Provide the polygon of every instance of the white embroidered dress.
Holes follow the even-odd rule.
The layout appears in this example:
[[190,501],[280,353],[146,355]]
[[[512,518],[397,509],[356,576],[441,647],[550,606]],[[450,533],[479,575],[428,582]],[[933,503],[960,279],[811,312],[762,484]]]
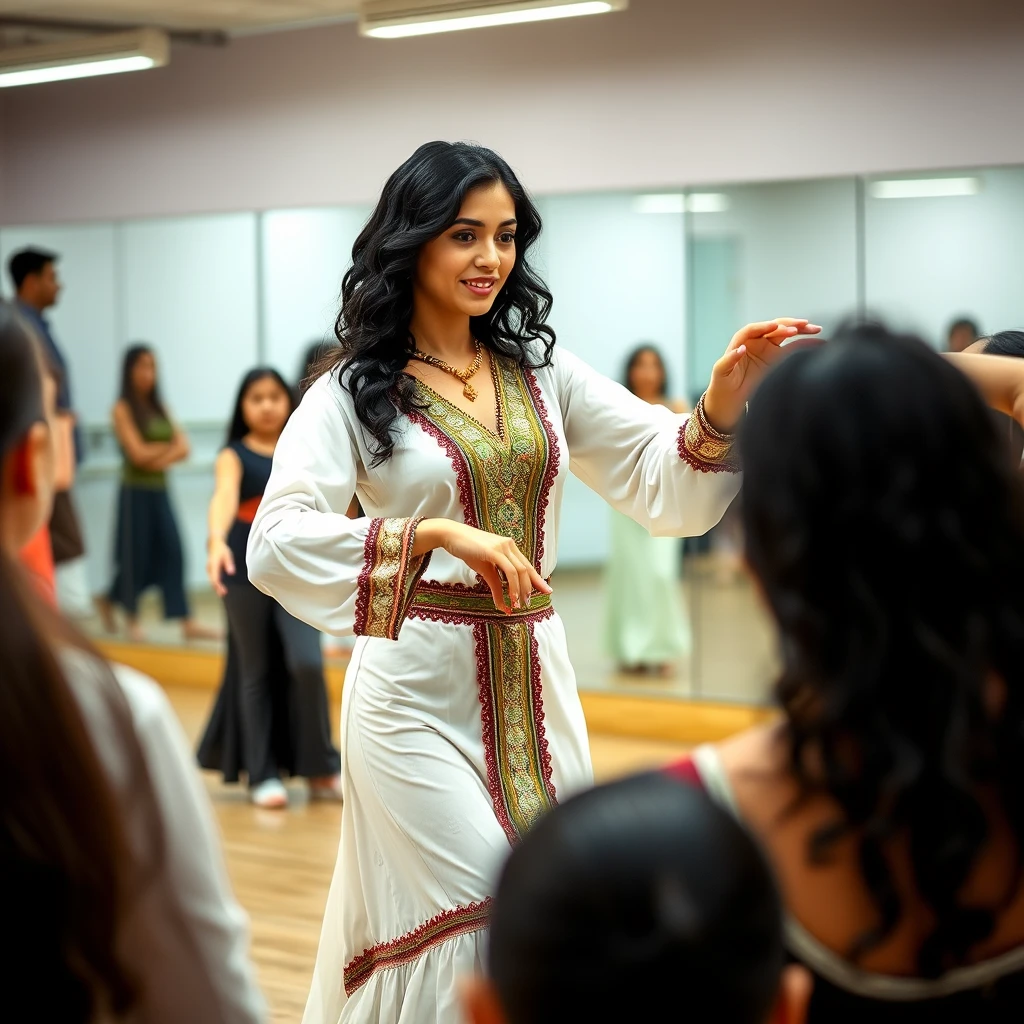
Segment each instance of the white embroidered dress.
[[[558,348],[550,366],[526,372],[508,360],[492,359],[499,427],[493,433],[419,382],[425,410],[398,420],[399,436],[392,459],[374,469],[350,396],[331,374],[313,384],[283,433],[248,547],[249,578],[290,612],[331,635],[359,635],[345,683],[342,722],[344,800],[339,858],[330,892],[305,1024],[433,1024],[458,1020],[457,982],[479,966],[490,894],[508,847],[547,806],[592,782],[588,738],[562,625],[547,596],[535,595],[530,607],[507,616],[496,611],[488,591],[467,566],[441,549],[418,559],[411,555],[417,523],[424,518],[449,518],[513,538],[546,579],[555,568],[561,494],[570,469],[612,505],[659,535],[700,535],[717,523],[739,487],[724,445],[697,423],[637,398]],[[367,518],[345,517],[354,493]]]

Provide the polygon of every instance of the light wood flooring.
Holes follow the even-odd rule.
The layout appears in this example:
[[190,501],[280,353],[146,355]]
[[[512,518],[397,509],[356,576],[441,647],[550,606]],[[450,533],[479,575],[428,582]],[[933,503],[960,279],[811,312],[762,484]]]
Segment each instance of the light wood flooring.
[[[313,968],[324,906],[336,858],[340,820],[340,806],[306,803],[301,783],[291,788],[292,806],[285,812],[260,811],[248,804],[244,788],[224,786],[217,775],[207,773],[205,778],[222,834],[227,864],[238,898],[251,917],[252,952],[275,1024],[296,1024],[300,1019]],[[684,754],[687,748],[683,744],[598,735],[591,736],[591,744],[597,779],[604,780],[630,772],[652,768]],[[205,689],[169,687],[167,691],[190,739],[195,740],[202,728],[215,693]],[[339,722],[338,707],[332,708],[332,721]]]

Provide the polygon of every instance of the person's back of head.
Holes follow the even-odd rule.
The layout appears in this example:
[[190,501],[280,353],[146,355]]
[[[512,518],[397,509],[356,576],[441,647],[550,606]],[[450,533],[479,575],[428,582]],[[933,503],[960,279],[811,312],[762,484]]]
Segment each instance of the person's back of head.
[[[493,902],[486,977],[468,988],[466,1002],[472,1024],[555,1024],[661,1020],[672,1006],[682,1015],[729,1024],[765,1024],[779,1005],[784,962],[780,898],[763,855],[741,826],[697,789],[660,775],[643,775],[606,785],[572,798],[543,817],[510,854]],[[799,1009],[795,985],[780,1019],[797,1021]]]
[[1006,330],[979,339],[976,346],[984,354],[1017,357],[1024,357],[1024,331],[1016,330]]
[[[4,924],[9,936],[0,966],[4,1018],[89,1023],[101,1014],[118,1020],[136,1001],[135,983],[122,965],[117,945],[119,922],[137,876],[110,781],[104,772],[62,668],[59,645],[73,645],[77,638],[34,594],[14,560],[18,550],[48,517],[54,471],[51,430],[56,392],[44,393],[44,366],[35,341],[12,307],[0,302],[0,542],[0,824],[0,876],[4,881]],[[127,737],[133,736],[128,709],[112,698],[111,709]]]
[[741,437],[744,465],[742,512],[747,558],[780,629],[783,665],[777,687],[792,750],[791,769],[806,793],[825,792],[841,806],[844,820],[812,837],[808,855],[822,858],[850,830],[858,837],[863,876],[878,906],[880,926],[849,952],[855,958],[890,936],[904,912],[885,852],[891,836],[907,837],[917,892],[935,919],[920,949],[919,971],[927,977],[966,961],[969,951],[991,934],[998,906],[966,906],[959,897],[991,835],[993,806],[1016,836],[1015,864],[1024,864],[1024,497],[987,408],[969,380],[917,338],[892,335],[879,325],[862,325],[816,350],[795,353],[770,374],[753,399]]

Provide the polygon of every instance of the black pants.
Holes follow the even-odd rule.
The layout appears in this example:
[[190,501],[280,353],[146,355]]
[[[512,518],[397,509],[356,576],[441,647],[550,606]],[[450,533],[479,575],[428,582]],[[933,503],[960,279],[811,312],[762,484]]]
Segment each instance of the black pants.
[[169,619],[185,619],[189,614],[184,584],[184,563],[180,535],[167,491],[122,485],[119,500],[115,544],[116,573],[109,592],[110,601],[122,606],[133,617],[137,612],[139,596],[152,585],[161,589],[165,617]]
[[230,584],[224,601],[238,663],[240,682],[239,700],[241,716],[242,757],[250,786],[279,776],[281,770],[274,748],[274,688],[282,682],[274,679],[275,665],[269,637],[275,629],[280,639],[289,686],[287,705],[291,723],[290,747],[293,753],[293,774],[310,778],[333,776],[340,771],[340,757],[332,742],[319,632],[287,613],[279,604],[244,580]]

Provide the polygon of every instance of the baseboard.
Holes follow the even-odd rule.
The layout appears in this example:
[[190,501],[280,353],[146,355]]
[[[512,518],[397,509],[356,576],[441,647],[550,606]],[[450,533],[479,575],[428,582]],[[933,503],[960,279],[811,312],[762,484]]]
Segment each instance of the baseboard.
[[[669,698],[628,696],[594,691],[581,691],[581,701],[590,732],[596,734],[692,744],[717,741],[762,722],[773,713],[770,709],[737,704],[724,704]],[[109,660],[131,666],[168,686],[191,687],[212,690],[219,686],[223,670],[223,655],[215,651],[171,646],[161,647],[102,641],[96,644]],[[333,701],[340,701],[346,666],[343,660],[330,659],[325,667],[328,690]]]

